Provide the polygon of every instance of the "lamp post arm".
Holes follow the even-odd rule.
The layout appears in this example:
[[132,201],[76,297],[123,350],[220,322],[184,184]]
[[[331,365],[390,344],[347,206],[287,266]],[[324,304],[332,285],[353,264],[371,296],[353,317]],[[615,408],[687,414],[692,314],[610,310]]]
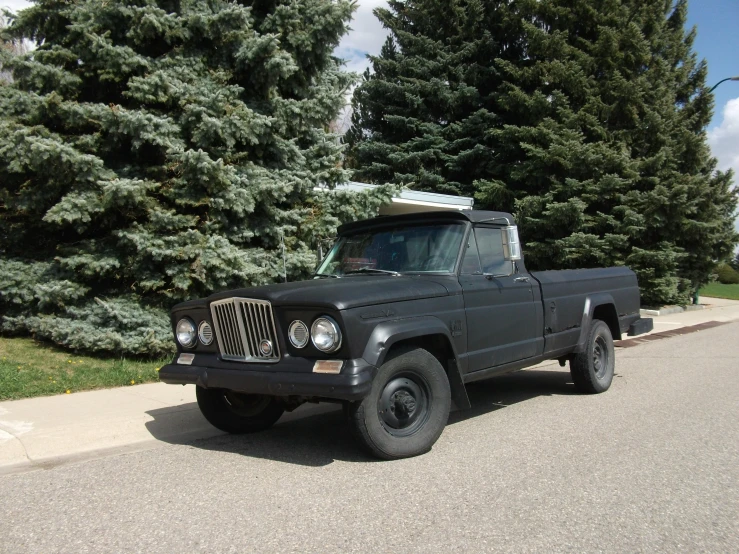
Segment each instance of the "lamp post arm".
[[708,92],[710,93],[714,91],[718,86],[724,82],[729,81],[739,81],[739,76],[734,76],[732,77],[728,77],[724,79],[721,80],[712,87]]

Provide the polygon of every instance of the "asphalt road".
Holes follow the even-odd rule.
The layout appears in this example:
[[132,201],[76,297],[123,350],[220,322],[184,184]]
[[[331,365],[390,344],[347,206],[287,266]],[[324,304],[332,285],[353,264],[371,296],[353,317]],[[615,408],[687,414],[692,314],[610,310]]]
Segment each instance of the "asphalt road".
[[739,322],[700,332],[617,351],[617,375],[609,392],[595,396],[575,395],[566,370],[526,371],[470,386],[474,410],[455,414],[432,452],[419,458],[379,463],[357,453],[339,412],[326,413],[279,425],[266,433],[244,437],[222,437],[0,478],[0,551],[15,554],[25,552],[451,552],[509,551],[518,552],[739,552]]

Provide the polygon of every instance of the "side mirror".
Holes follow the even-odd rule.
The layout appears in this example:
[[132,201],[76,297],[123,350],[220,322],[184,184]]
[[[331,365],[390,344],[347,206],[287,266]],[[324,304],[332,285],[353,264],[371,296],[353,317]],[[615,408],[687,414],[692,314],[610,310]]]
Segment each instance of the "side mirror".
[[504,227],[502,231],[504,257],[506,261],[516,261],[521,259],[521,250],[517,227],[516,225]]

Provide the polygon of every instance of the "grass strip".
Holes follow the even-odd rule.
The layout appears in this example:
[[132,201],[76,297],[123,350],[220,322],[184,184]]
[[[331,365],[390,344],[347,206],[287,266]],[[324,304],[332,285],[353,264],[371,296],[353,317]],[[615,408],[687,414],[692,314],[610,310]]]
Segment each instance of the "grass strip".
[[702,296],[704,295],[710,297],[721,298],[735,300],[739,300],[739,284],[710,283],[699,290],[699,295]]
[[95,389],[134,385],[158,380],[158,369],[169,360],[153,361],[144,361],[119,358],[103,358],[75,355],[50,345],[27,338],[12,338],[0,337],[0,400],[7,400],[68,393]]

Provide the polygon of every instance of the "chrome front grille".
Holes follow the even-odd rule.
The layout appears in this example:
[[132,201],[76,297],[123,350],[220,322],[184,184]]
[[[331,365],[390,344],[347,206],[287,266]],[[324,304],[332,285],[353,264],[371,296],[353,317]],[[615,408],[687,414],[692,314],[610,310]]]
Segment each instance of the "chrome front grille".
[[[216,335],[223,360],[258,362],[268,363],[280,361],[280,352],[272,309],[269,301],[243,298],[231,298],[210,303]],[[268,341],[272,351],[266,355],[259,346],[265,346],[264,341]]]

